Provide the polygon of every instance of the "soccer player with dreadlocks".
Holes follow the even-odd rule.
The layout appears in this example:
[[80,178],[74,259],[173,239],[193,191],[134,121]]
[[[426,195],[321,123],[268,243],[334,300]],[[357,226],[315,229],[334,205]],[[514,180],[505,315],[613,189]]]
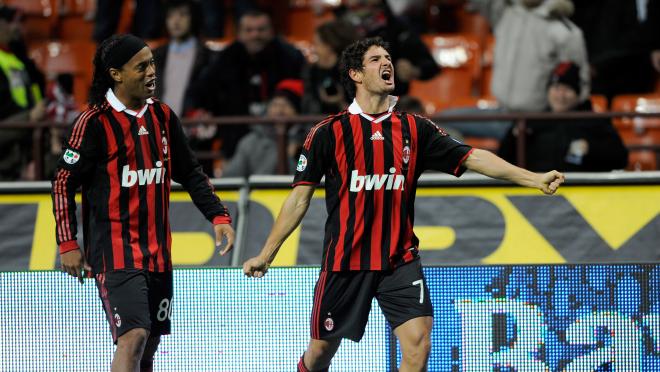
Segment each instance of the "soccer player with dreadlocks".
[[[98,46],[94,59],[94,72],[89,107],[75,121],[64,147],[52,185],[52,196],[62,270],[82,281],[85,272],[94,277],[116,347],[112,365],[112,371],[152,370],[153,357],[162,335],[170,333],[172,285],[171,235],[168,213],[171,180],[178,182],[187,190],[196,206],[213,225],[218,246],[225,237],[228,241],[221,254],[231,250],[234,238],[230,217],[189,148],[180,121],[167,105],[152,98],[156,84],[152,53],[143,40],[131,35],[113,35]],[[75,193],[82,185],[83,250],[78,246]]]

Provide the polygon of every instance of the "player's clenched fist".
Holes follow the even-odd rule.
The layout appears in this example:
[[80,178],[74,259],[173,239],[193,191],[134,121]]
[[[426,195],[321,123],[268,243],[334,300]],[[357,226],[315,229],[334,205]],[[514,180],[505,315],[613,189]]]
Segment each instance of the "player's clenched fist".
[[259,278],[264,276],[268,270],[270,264],[264,259],[259,256],[257,256],[247,260],[243,265],[243,271],[246,276]]
[[554,170],[541,175],[540,185],[539,189],[545,193],[545,194],[550,195],[554,194],[562,183],[564,182],[565,178],[563,174]]

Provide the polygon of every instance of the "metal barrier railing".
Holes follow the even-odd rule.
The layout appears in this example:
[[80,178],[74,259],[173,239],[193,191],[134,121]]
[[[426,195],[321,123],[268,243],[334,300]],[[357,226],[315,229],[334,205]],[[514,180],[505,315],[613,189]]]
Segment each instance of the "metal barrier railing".
[[[558,124],[571,124],[568,120],[575,119],[593,120],[602,119],[629,118],[635,117],[660,119],[660,113],[618,112],[595,113],[591,112],[540,113],[514,112],[508,113],[444,115],[435,115],[430,118],[438,123],[451,122],[478,122],[488,121],[511,122],[516,126],[519,133],[524,133],[529,120],[557,120]],[[287,141],[286,130],[288,126],[295,124],[313,124],[323,120],[327,116],[311,115],[299,115],[287,119],[249,116],[231,116],[200,119],[185,119],[181,121],[184,126],[194,126],[202,124],[220,126],[270,124],[276,127],[278,154],[278,174],[286,174],[286,149]],[[55,128],[65,129],[69,127],[72,123],[67,123],[48,121],[33,122],[21,121],[6,121],[0,123],[0,136],[3,129],[32,129],[32,157],[35,162],[35,173],[39,179],[43,179],[44,170],[43,166],[44,152],[42,145],[45,133],[48,129]],[[517,136],[517,165],[524,167],[526,149],[525,136]],[[631,150],[650,150],[655,152],[660,164],[660,142],[648,145],[641,145],[627,146]],[[198,157],[205,159],[213,159],[221,156],[219,151],[197,152]]]

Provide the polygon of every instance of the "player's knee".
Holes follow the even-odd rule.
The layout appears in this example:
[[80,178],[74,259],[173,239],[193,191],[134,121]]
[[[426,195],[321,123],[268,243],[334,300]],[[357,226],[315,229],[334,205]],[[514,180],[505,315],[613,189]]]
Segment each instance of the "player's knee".
[[160,342],[160,335],[155,337],[149,337],[147,340],[142,357],[140,361],[140,368],[141,372],[148,372],[153,369],[154,355],[157,349]]
[[306,358],[311,361],[312,366],[307,367],[319,368],[326,367],[330,362],[337,348],[337,346],[332,343],[324,342],[312,342],[308,347],[305,353]]
[[406,344],[402,346],[402,350],[403,358],[411,363],[418,364],[418,363],[425,364],[431,349],[431,345],[430,332],[424,329],[418,331],[406,338],[406,340],[400,340]]
[[141,328],[136,328],[127,332],[121,336],[118,340],[117,346],[119,350],[123,350],[127,353],[134,357],[141,358],[143,352],[150,332],[145,329]]

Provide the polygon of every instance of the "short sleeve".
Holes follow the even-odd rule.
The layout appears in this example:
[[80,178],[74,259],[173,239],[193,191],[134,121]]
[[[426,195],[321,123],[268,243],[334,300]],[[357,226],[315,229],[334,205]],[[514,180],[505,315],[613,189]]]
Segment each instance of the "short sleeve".
[[426,118],[416,116],[418,124],[420,151],[419,156],[421,160],[422,171],[427,170],[435,170],[454,175],[458,177],[466,170],[463,163],[472,151],[471,147],[451,137],[434,123]]
[[302,185],[317,185],[325,174],[329,161],[334,156],[331,152],[331,138],[328,124],[319,124],[311,129],[308,133],[299,158],[296,167],[293,186]]

